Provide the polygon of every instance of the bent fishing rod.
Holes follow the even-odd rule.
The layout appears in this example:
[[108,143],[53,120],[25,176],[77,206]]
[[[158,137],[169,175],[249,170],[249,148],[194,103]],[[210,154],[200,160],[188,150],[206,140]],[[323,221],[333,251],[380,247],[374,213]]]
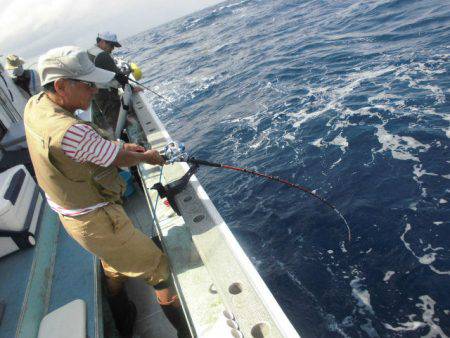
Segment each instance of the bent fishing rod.
[[[351,230],[346,219],[338,209],[332,204],[322,197],[318,195],[310,189],[295,183],[293,183],[277,176],[261,173],[250,169],[237,167],[221,163],[212,162],[195,158],[195,157],[190,156],[186,153],[184,145],[182,143],[178,144],[177,142],[170,142],[164,149],[162,155],[170,165],[175,162],[184,162],[195,165],[197,167],[201,165],[206,166],[231,170],[245,173],[280,183],[292,188],[302,191],[317,199],[330,208],[342,219],[345,224],[347,230],[348,240],[350,243],[351,239]],[[187,181],[193,173],[193,170],[187,179],[185,183],[187,183]]]
[[[302,191],[317,199],[330,208],[344,221],[348,234],[348,241],[351,241],[351,231],[347,221],[340,211],[332,204],[322,197],[313,192],[312,190],[300,185],[288,181],[279,177],[262,173],[245,168],[241,168],[225,164],[207,161],[190,157],[186,152],[183,144],[175,142],[170,142],[164,149],[163,154],[164,158],[170,163],[179,162],[186,162],[197,166],[202,165],[206,166],[226,169],[241,172],[260,177],[277,182]],[[161,98],[168,103],[178,109],[181,110],[177,105],[167,99],[167,98],[139,82],[133,79],[129,78],[130,81],[149,91],[155,95]],[[189,174],[192,175],[193,172]]]
[[[186,162],[197,166],[202,165],[206,166],[226,169],[245,173],[263,178],[277,182],[302,191],[317,199],[330,208],[343,220],[347,229],[348,237],[348,241],[351,242],[351,231],[347,221],[340,211],[332,204],[322,197],[313,192],[312,190],[300,185],[288,181],[279,177],[262,173],[245,168],[241,168],[229,165],[207,161],[190,157],[186,152],[183,144],[175,142],[170,142],[164,149],[163,155],[169,163],[180,162]],[[129,80],[154,94],[162,99],[174,107],[181,110],[177,105],[167,99],[167,98],[139,82],[133,79],[129,78]],[[183,183],[184,184],[188,183],[185,179]],[[161,185],[158,189],[164,189]],[[189,174],[189,175],[193,175],[193,171]]]

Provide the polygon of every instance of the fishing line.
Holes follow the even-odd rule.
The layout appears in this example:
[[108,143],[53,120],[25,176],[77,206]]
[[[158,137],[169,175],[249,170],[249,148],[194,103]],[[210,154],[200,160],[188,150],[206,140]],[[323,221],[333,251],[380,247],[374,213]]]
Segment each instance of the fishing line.
[[261,173],[250,169],[237,167],[220,163],[211,162],[194,158],[195,157],[188,157],[185,162],[193,164],[227,169],[235,171],[242,172],[277,182],[302,191],[312,196],[320,201],[336,212],[339,217],[343,220],[347,229],[348,237],[348,241],[351,241],[351,230],[347,221],[340,211],[332,204],[322,197],[316,194],[312,191],[305,187],[288,181],[279,177],[272,175]]
[[130,78],[128,78],[128,80],[140,86],[146,90],[150,92],[159,97],[174,107],[179,110],[181,110],[181,108],[172,102],[164,96],[146,86],[139,82]]

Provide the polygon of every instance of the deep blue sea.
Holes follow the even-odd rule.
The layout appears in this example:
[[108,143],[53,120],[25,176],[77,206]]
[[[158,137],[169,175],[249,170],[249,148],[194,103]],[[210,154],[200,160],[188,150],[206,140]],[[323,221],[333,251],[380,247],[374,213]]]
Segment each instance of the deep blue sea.
[[180,109],[148,93],[148,98],[174,139],[185,143],[189,152],[201,158],[274,174],[310,188],[337,206],[348,220],[352,230],[353,240],[347,245],[345,226],[333,211],[304,193],[260,178],[219,169],[202,168],[197,175],[220,212],[302,337],[450,337],[450,2],[443,0],[302,1],[284,0],[231,0],[139,34],[127,40],[118,56],[135,61],[144,69],[144,83],[166,97]]

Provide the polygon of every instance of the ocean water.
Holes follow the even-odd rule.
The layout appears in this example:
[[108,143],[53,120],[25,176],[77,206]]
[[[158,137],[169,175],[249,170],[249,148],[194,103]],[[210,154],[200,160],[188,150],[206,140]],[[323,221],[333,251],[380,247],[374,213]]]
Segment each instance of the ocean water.
[[189,152],[201,158],[274,174],[310,188],[337,206],[348,220],[354,240],[345,244],[346,231],[342,221],[324,205],[299,191],[259,178],[218,169],[202,168],[197,176],[290,319],[303,337],[448,337],[450,331],[450,2],[442,0],[301,1],[285,0],[231,0],[139,34],[127,40],[118,55],[141,65],[145,84],[171,100],[172,105],[147,92],[148,98],[174,139],[185,142]]

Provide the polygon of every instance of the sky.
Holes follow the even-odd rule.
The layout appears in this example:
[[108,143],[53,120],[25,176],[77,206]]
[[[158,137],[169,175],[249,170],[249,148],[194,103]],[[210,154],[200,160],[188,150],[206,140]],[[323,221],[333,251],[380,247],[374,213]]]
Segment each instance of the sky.
[[75,45],[86,48],[94,44],[98,32],[105,31],[111,31],[117,33],[119,41],[150,28],[194,12],[221,2],[223,0],[111,0],[107,1],[85,0],[0,0],[0,55],[16,54],[31,63],[48,50],[55,47],[67,45]]

